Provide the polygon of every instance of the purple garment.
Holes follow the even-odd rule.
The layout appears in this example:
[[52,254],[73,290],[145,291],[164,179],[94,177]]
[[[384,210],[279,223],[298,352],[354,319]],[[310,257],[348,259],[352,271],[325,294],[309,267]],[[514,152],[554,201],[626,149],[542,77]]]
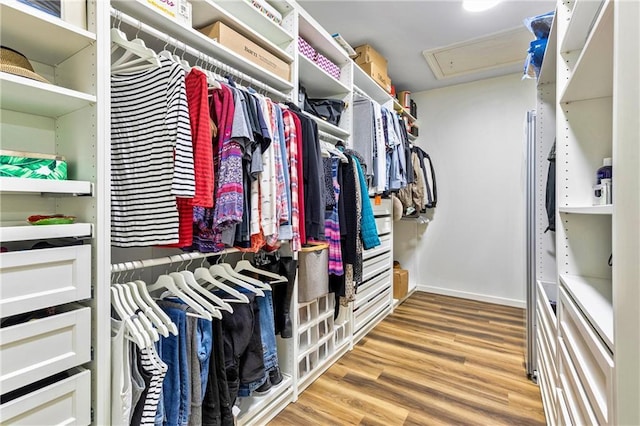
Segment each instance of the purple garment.
[[325,235],[326,239],[329,244],[329,274],[340,276],[344,275],[344,270],[342,258],[341,237],[338,209],[338,201],[340,194],[340,186],[338,180],[338,158],[324,159],[330,162],[330,167],[332,182],[332,192],[334,199],[334,203],[331,210],[325,210]]

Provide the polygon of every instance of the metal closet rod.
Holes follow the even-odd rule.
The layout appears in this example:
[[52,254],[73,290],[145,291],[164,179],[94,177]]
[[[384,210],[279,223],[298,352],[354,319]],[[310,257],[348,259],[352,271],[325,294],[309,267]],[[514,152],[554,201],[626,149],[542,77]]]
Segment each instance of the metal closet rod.
[[140,260],[133,260],[121,263],[111,264],[111,273],[130,271],[168,264],[177,263],[213,256],[219,256],[241,252],[237,249],[231,248],[218,252],[209,253],[195,252],[187,252],[179,254],[150,259]]
[[110,14],[117,20],[129,24],[139,31],[142,31],[181,50],[197,59],[207,62],[216,67],[218,67],[241,80],[249,82],[252,85],[271,93],[284,100],[290,100],[291,96],[273,88],[266,84],[212,57],[201,52],[185,43],[168,36],[155,28],[112,7],[111,8]]
[[345,141],[344,140],[329,133],[319,130],[318,133],[320,139],[330,142],[334,144],[338,142],[342,142],[345,143]]

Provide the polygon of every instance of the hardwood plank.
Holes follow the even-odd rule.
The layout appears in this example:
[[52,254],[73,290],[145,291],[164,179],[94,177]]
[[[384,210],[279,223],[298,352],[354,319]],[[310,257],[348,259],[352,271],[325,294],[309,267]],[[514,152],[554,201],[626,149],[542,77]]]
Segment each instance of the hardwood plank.
[[524,313],[521,309],[432,294],[416,292],[364,338],[305,391],[296,403],[291,404],[272,421],[269,425],[448,425],[452,424],[469,425],[545,425],[545,419],[538,387],[526,378],[524,365],[525,335]]

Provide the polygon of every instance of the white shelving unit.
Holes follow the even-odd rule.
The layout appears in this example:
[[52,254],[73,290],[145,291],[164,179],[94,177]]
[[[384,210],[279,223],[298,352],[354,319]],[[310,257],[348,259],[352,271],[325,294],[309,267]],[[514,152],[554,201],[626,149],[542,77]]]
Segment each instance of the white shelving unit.
[[559,207],[559,212],[562,213],[574,214],[597,215],[609,215],[613,214],[613,205],[599,205],[595,206],[563,206]]
[[[559,1],[556,18],[558,39],[556,60],[558,104],[556,110],[557,144],[557,211],[556,218],[557,278],[559,289],[557,326],[555,331],[545,306],[538,301],[538,316],[544,326],[538,328],[538,354],[545,373],[541,379],[541,390],[548,424],[635,424],[640,422],[640,409],[636,401],[640,388],[637,352],[640,342],[637,330],[640,319],[636,303],[640,299],[638,265],[640,261],[639,236],[640,211],[638,205],[640,194],[637,141],[640,137],[637,121],[639,104],[638,87],[640,31],[637,24],[640,19],[640,3],[614,0],[594,1]],[[596,172],[605,157],[613,157],[613,205],[593,206],[591,194]],[[546,83],[552,74],[543,66]],[[612,255],[612,265],[606,261]]]
[[43,194],[50,196],[63,196],[68,195],[83,196],[92,195],[92,183],[87,181],[59,180],[25,179],[8,177],[0,177],[0,193],[5,194],[26,194],[30,193]]
[[596,330],[599,335],[610,349],[614,348],[613,325],[612,286],[611,280],[589,277],[569,275],[560,275],[560,280],[566,290],[576,302],[581,311],[587,318],[589,322]]
[[[3,328],[0,355],[3,359],[1,377],[7,377],[22,368],[33,373],[16,375],[10,385],[18,393],[15,399],[4,400],[0,409],[0,424],[43,423],[109,424],[110,402],[109,296],[108,291],[108,243],[104,237],[108,229],[108,187],[105,183],[109,127],[109,30],[108,3],[88,1],[86,5],[87,28],[81,28],[15,0],[0,0],[0,37],[2,44],[25,55],[37,72],[51,83],[45,83],[4,72],[0,74],[0,137],[4,149],[64,156],[68,165],[69,180],[59,181],[0,177],[0,202],[2,218],[0,241],[9,251],[0,255],[0,270],[3,289],[0,301],[3,317],[56,306],[56,313],[41,319]],[[77,217],[75,224],[33,226],[24,221],[29,215],[58,213]],[[61,243],[70,239],[83,240],[81,245],[53,245],[49,248],[34,248],[37,243],[57,239]],[[36,380],[66,371],[69,377],[38,386]],[[15,359],[22,367],[3,362]],[[10,389],[3,387],[3,394]]]

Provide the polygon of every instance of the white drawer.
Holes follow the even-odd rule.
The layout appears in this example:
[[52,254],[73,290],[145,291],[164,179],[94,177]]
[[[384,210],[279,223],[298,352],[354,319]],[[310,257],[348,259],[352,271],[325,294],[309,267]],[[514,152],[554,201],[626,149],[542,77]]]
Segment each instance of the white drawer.
[[[537,347],[542,350],[545,357],[544,361],[546,362],[545,368],[547,369],[555,387],[557,379],[557,360],[556,352],[551,352],[556,348],[555,344],[557,340],[557,335],[555,334],[550,336],[546,334],[546,330],[541,327],[537,327]],[[540,314],[539,311],[536,316],[539,322],[540,320]],[[551,344],[553,342],[553,347]]]
[[557,334],[557,317],[554,313],[548,300],[549,299],[541,282],[539,280],[536,282],[537,294],[537,311],[540,316],[537,322],[539,327],[544,327],[546,336],[554,336],[554,338],[549,341],[551,353],[555,356],[556,352],[556,346],[555,337]]
[[380,237],[381,244],[374,248],[363,251],[363,260],[366,260],[370,258],[386,252],[390,252],[392,243],[391,235],[385,235]]
[[91,376],[90,371],[84,370],[72,376],[19,397],[0,406],[0,424],[7,425],[76,425],[86,425],[91,423]]
[[571,418],[569,414],[567,402],[562,389],[557,389],[558,401],[558,407],[559,407],[557,415],[558,423],[559,426],[572,426]]
[[356,331],[360,330],[363,326],[367,324],[381,312],[389,307],[391,302],[391,291],[389,289],[384,291],[369,302],[358,309],[354,313],[354,322]]
[[360,307],[377,294],[381,291],[386,288],[391,288],[391,283],[390,274],[384,273],[361,285],[357,288],[356,299],[354,309]]
[[368,259],[363,262],[363,282],[364,282],[381,273],[387,270],[391,273],[392,266],[391,257],[389,253],[388,253],[372,258]]
[[21,387],[54,374],[90,361],[91,323],[91,308],[82,308],[0,329],[0,387],[4,393]]
[[544,410],[548,425],[552,426],[557,423],[556,418],[556,394],[557,394],[555,386],[551,384],[549,375],[548,375],[543,366],[544,362],[544,355],[538,346],[538,365],[539,369],[538,380]]
[[600,425],[590,405],[586,394],[575,369],[569,357],[564,341],[560,338],[558,347],[559,359],[559,377],[561,385],[560,387],[564,393],[566,399],[568,412],[572,420],[571,425]]
[[2,290],[0,304],[0,311],[3,318],[9,316],[84,299],[90,298],[91,278],[91,245],[86,245],[4,253],[0,255],[0,271],[2,282]]
[[599,424],[608,424],[612,421],[609,407],[612,407],[612,391],[613,361],[612,357],[593,329],[562,287],[560,287],[560,336],[565,342],[569,359],[572,363],[584,388]]
[[390,233],[392,229],[392,222],[391,217],[387,216],[383,217],[376,217],[375,220],[378,233],[378,235],[382,235]]
[[374,199],[371,199],[371,203],[374,215],[375,216],[391,215],[393,210],[392,211],[392,206],[391,199],[387,198],[388,199],[381,199],[380,205],[376,205]]

